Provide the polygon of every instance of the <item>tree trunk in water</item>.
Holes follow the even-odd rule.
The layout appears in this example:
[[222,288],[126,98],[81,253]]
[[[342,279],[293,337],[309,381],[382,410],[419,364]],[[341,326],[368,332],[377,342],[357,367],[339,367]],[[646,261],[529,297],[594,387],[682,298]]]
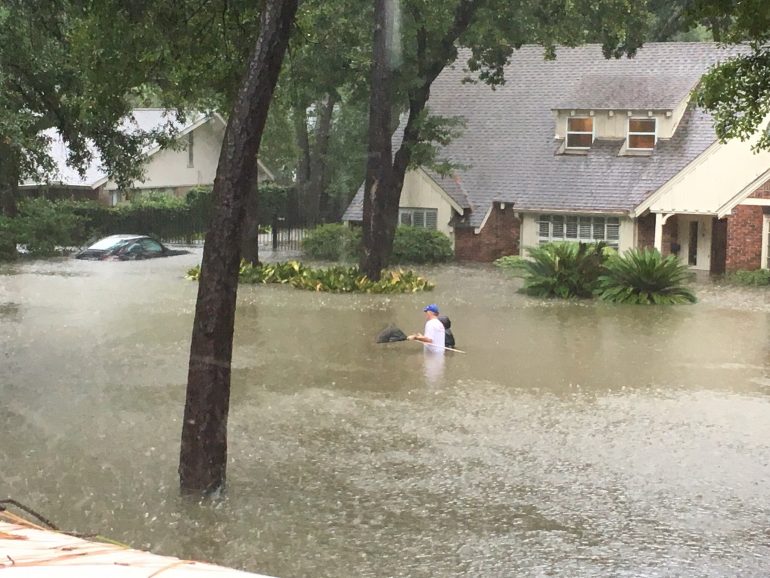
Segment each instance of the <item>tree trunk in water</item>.
[[311,156],[310,147],[310,142],[307,124],[307,114],[305,106],[299,105],[294,108],[294,119],[296,143],[299,150],[299,156],[296,175],[296,184],[297,194],[301,204],[304,202],[310,182],[310,160]]
[[[392,0],[375,0],[373,50],[372,80],[370,102],[368,138],[368,153],[363,212],[363,243],[364,249],[360,264],[361,271],[374,281],[379,280],[383,269],[387,266],[391,251],[397,220],[392,217],[392,201],[387,193],[392,193],[391,101],[390,85],[391,71],[389,48],[388,12],[392,5]],[[397,209],[399,198],[395,199]]]
[[13,218],[18,214],[17,202],[18,196],[18,182],[19,176],[18,161],[18,157],[12,146],[0,139],[0,214]]
[[305,208],[308,221],[313,224],[319,221],[322,197],[324,193],[326,182],[326,164],[329,146],[334,109],[339,98],[333,93],[327,96],[325,102],[319,103],[314,143],[311,149],[310,164],[310,178],[305,199]]
[[180,484],[182,492],[208,494],[224,488],[226,480],[227,448],[227,431],[234,322],[240,255],[241,234],[247,197],[253,190],[257,174],[256,160],[271,98],[275,87],[299,0],[267,0],[262,13],[259,36],[234,107],[229,119],[220,156],[214,187],[215,209],[210,229],[206,236],[192,336],[179,464]]
[[258,208],[259,206],[258,183],[255,182],[252,192],[248,196],[246,200],[246,208],[241,246],[241,259],[253,265],[259,265],[259,254],[258,243],[259,225]]
[[[409,114],[405,127],[401,145],[393,159],[389,129],[387,139],[382,138],[384,120],[374,118],[378,107],[384,107],[384,96],[383,79],[378,77],[377,68],[384,57],[379,51],[377,30],[385,21],[382,4],[389,5],[387,0],[377,0],[375,7],[375,38],[374,68],[370,106],[369,150],[363,212],[363,235],[364,253],[359,267],[372,279],[379,279],[390,257],[398,219],[399,202],[404,180],[411,158],[411,150],[420,140],[419,119],[429,99],[431,85],[445,67],[457,58],[456,41],[468,28],[482,3],[471,0],[461,0],[456,4],[452,25],[439,43],[428,50],[427,31],[421,28],[417,35],[417,48],[418,76],[423,83],[409,90]],[[388,116],[390,109],[390,100],[387,96]],[[385,159],[385,147],[387,147],[387,169]],[[381,163],[378,173],[376,165]],[[375,145],[373,139],[379,139]]]

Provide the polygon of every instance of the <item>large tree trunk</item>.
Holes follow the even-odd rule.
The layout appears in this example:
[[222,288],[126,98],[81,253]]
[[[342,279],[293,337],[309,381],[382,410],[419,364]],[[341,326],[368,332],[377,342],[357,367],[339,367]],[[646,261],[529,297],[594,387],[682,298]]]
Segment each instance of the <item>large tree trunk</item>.
[[293,115],[294,121],[296,143],[299,150],[299,155],[296,173],[296,181],[297,195],[301,201],[305,199],[310,183],[311,175],[310,170],[311,148],[307,122],[307,107],[303,105],[299,105],[294,107]]
[[[389,61],[389,50],[388,10],[392,4],[392,0],[375,0],[372,78],[370,102],[368,140],[368,153],[363,212],[363,243],[364,249],[360,264],[361,271],[374,281],[379,280],[383,269],[388,264],[397,220],[392,218],[392,210],[388,210],[392,203],[387,194],[392,191],[391,102],[390,82],[391,74],[391,65]],[[398,204],[396,198],[396,218]]]
[[[378,55],[377,34],[377,23],[375,29],[374,68],[370,113],[369,152],[363,211],[364,249],[360,267],[371,279],[380,279],[382,270],[387,264],[390,257],[398,219],[399,202],[405,176],[411,160],[411,152],[421,138],[418,120],[425,109],[429,98],[431,85],[445,67],[456,59],[457,54],[456,41],[468,28],[481,3],[476,0],[460,0],[456,6],[452,25],[438,44],[429,50],[427,39],[429,31],[423,26],[417,30],[417,48],[418,76],[423,83],[411,89],[409,93],[409,113],[405,127],[402,142],[391,167],[392,152],[389,131],[387,144],[381,139],[376,146],[371,143],[373,138],[382,139],[381,134],[374,135],[373,126],[381,126],[382,120],[373,118],[375,98],[379,98],[376,89]],[[379,5],[389,0],[377,0],[375,7],[375,20],[379,23],[377,10]],[[387,158],[388,167],[378,168],[371,166],[380,162],[385,163]],[[387,155],[376,153],[387,146]],[[379,180],[373,177],[380,174]]]
[[258,183],[255,182],[253,189],[246,201],[246,208],[241,245],[241,259],[253,265],[259,265],[259,260],[258,238],[259,232],[259,215],[258,217],[259,198]]
[[267,0],[261,18],[259,37],[226,129],[214,186],[215,207],[210,229],[206,236],[192,336],[179,465],[180,485],[183,492],[208,494],[224,488],[226,480],[227,446],[227,423],[229,404],[232,349],[240,254],[241,233],[247,197],[253,192],[257,171],[256,161],[270,101],[275,87],[299,0]]
[[0,214],[9,217],[15,217],[18,212],[17,206],[19,173],[18,164],[18,156],[11,145],[3,141],[2,137],[0,137]]
[[319,221],[322,197],[324,193],[327,180],[327,159],[334,111],[338,98],[336,94],[330,93],[323,103],[318,103],[317,121],[314,133],[314,142],[311,149],[310,162],[310,181],[307,188],[304,205],[308,222],[314,224]]

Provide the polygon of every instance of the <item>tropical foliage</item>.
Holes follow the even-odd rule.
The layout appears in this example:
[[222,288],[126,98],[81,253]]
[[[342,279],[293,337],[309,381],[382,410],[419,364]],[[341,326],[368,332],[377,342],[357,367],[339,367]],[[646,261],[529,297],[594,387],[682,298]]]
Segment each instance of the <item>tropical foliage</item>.
[[521,266],[515,268],[516,273],[524,278],[524,284],[521,290],[525,294],[547,298],[587,298],[592,297],[599,277],[602,272],[605,258],[603,243],[593,244],[562,242],[555,242],[528,249],[529,259],[521,262]]
[[656,249],[630,249],[621,256],[614,256],[608,259],[604,266],[606,271],[598,280],[597,293],[602,300],[618,303],[641,304],[675,304],[696,302],[695,296],[686,284],[692,276],[685,264],[681,263],[675,255],[663,257]]
[[[434,285],[412,271],[394,270],[386,271],[379,281],[373,281],[361,273],[358,267],[337,266],[313,269],[295,261],[272,263],[255,266],[242,261],[239,273],[240,283],[261,284],[274,283],[290,285],[298,289],[338,293],[410,293],[433,290]],[[200,274],[200,265],[188,271],[186,278],[198,281]]]

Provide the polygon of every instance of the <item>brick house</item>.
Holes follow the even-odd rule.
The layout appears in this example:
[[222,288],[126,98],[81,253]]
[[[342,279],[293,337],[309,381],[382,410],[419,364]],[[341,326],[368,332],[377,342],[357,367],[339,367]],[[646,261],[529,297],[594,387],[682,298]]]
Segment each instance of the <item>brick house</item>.
[[[555,240],[602,240],[622,251],[634,247],[656,247],[664,254],[673,253],[694,269],[715,272],[768,267],[768,239],[770,235],[770,152],[752,152],[753,141],[718,143],[711,116],[691,103],[690,93],[710,66],[735,54],[735,49],[723,49],[712,43],[648,43],[633,58],[605,60],[598,45],[558,49],[556,60],[544,61],[542,48],[528,45],[515,52],[505,72],[506,84],[493,90],[482,83],[464,82],[469,76],[460,63],[446,69],[434,83],[429,103],[430,113],[464,119],[464,133],[439,152],[457,167],[451,177],[441,177],[422,167],[407,174],[401,199],[400,223],[443,229],[453,240],[458,260],[490,261],[502,255],[525,254],[524,248]],[[358,192],[342,219],[353,223],[362,219],[362,190]]]

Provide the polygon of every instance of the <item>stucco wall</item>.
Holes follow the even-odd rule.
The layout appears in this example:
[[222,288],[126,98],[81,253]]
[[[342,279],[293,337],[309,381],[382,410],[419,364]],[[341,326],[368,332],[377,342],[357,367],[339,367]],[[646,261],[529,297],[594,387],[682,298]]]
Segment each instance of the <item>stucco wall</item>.
[[449,224],[453,213],[453,209],[446,197],[433,180],[421,170],[410,171],[406,174],[400,199],[399,206],[405,208],[437,208],[437,229],[454,240],[454,233]]
[[[165,149],[151,156],[145,168],[144,182],[134,182],[134,188],[167,188],[188,187],[213,184],[215,176],[225,129],[219,121],[213,119],[194,130],[194,139],[193,148],[194,158],[193,167],[188,167],[187,135],[181,137],[182,147],[178,150]],[[114,190],[118,186],[111,181],[104,187],[109,190]]]

